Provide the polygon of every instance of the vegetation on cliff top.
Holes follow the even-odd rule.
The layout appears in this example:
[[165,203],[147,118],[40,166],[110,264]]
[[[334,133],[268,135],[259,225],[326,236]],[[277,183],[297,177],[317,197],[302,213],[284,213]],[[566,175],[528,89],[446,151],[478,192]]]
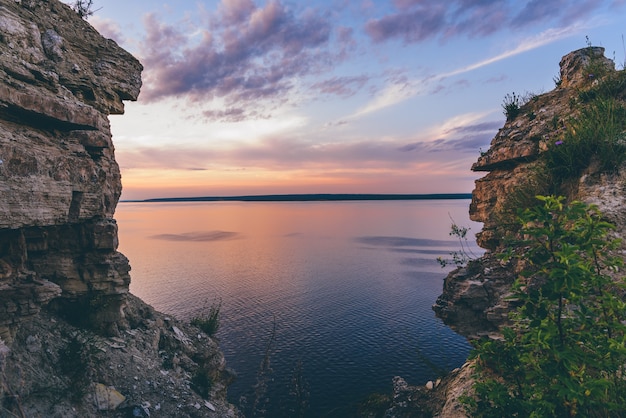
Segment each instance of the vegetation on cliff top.
[[93,0],[76,0],[71,6],[76,13],[82,18],[86,19],[91,16],[97,11],[101,9],[99,8],[95,10],[93,8]]
[[[492,215],[497,225],[494,231],[498,240],[503,240],[507,235],[517,233],[519,229],[516,219],[520,209],[530,208],[536,204],[535,195],[564,195],[570,200],[575,199],[581,175],[614,174],[626,161],[626,70],[615,71],[604,61],[589,51],[590,61],[583,70],[584,81],[573,90],[573,94],[568,92],[569,100],[551,120],[545,121],[546,130],[541,138],[535,138],[540,149],[535,160],[528,162],[525,174],[510,191],[501,207]],[[542,111],[532,106],[536,101],[513,94],[505,96],[502,106],[509,122],[523,113],[529,116]],[[556,83],[559,89],[562,84],[559,79]]]
[[[608,75],[589,89],[580,91],[578,99],[581,107],[579,115],[570,120],[564,133],[549,145],[548,151],[543,154],[543,158],[552,178],[552,183],[558,187],[571,178],[578,178],[593,162],[597,166],[596,170],[602,172],[615,172],[626,159],[626,107],[623,101],[618,98],[618,93],[626,91],[626,75],[622,72]],[[590,76],[596,76],[590,72]]]

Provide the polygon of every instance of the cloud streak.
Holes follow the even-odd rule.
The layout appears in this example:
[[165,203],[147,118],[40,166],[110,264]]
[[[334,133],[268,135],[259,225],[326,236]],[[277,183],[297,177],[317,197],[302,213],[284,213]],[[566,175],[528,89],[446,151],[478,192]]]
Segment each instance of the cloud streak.
[[414,0],[397,0],[393,2],[397,10],[379,18],[369,20],[365,26],[365,31],[374,43],[380,43],[396,39],[402,40],[406,45],[433,39],[445,40],[458,36],[483,37],[511,28],[518,29],[529,28],[541,23],[552,22],[560,27],[572,25],[602,9],[612,6],[613,1],[591,0],[556,0],[552,1],[534,0],[523,3],[508,1],[486,0],[455,0],[444,2],[433,0],[422,1]]
[[587,27],[580,23],[569,26],[555,29],[549,29],[537,35],[524,40],[514,48],[505,51],[501,53],[488,58],[451,71],[438,76],[440,79],[454,76],[470,72],[495,63],[549,44],[574,35]]
[[592,24],[579,22],[566,27],[548,29],[535,36],[525,39],[513,48],[479,61],[445,72],[435,75],[413,80],[395,80],[389,83],[376,97],[345,119],[357,118],[390,107],[427,92],[435,93],[442,89],[440,85],[431,91],[426,88],[448,78],[468,73],[518,55],[572,36],[587,28]]
[[352,170],[411,170],[426,162],[440,167],[461,160],[474,160],[480,148],[486,149],[503,121],[481,121],[481,115],[471,115],[464,118],[455,118],[442,126],[442,130],[434,131],[412,141],[397,139],[377,139],[333,142],[319,138],[298,138],[288,131],[279,136],[273,135],[252,143],[241,143],[232,148],[206,147],[185,148],[157,147],[138,147],[118,151],[118,158],[123,169],[155,169],[166,166],[168,170],[204,170],[214,172],[223,172],[225,168],[243,170],[299,171],[304,170],[334,170],[345,171],[347,166]]

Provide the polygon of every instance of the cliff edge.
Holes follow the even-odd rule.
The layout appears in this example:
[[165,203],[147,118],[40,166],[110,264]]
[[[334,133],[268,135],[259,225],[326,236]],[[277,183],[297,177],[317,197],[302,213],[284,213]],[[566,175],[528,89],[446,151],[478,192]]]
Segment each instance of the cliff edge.
[[506,297],[518,271],[516,265],[501,262],[497,255],[506,249],[505,238],[515,222],[516,211],[536,202],[534,196],[540,194],[564,195],[570,200],[579,200],[597,205],[608,221],[616,225],[616,235],[626,238],[626,172],[621,166],[608,170],[602,168],[601,155],[594,149],[589,151],[588,162],[579,172],[563,181],[556,181],[545,166],[542,155],[562,140],[567,131],[571,136],[577,128],[576,120],[595,97],[603,94],[622,104],[626,103],[626,72],[616,70],[613,62],[604,56],[604,48],[592,46],[568,53],[560,60],[560,77],[554,90],[540,95],[531,95],[522,102],[515,117],[509,118],[493,139],[489,148],[472,167],[473,171],[488,173],[476,182],[469,211],[471,220],[483,223],[482,231],[477,234],[477,243],[487,250],[484,256],[465,267],[454,271],[445,279],[443,292],[433,308],[438,316],[459,333],[470,339],[496,331],[508,321],[508,314],[511,309]]
[[118,250],[117,226],[113,216],[121,191],[121,175],[115,160],[108,115],[124,113],[123,100],[137,100],[141,86],[141,64],[113,41],[104,38],[74,11],[58,0],[0,0],[0,395],[2,416],[129,416],[237,416],[237,411],[225,401],[225,389],[232,376],[216,343],[203,332],[160,314],[129,293],[129,262]]
[[[482,153],[471,170],[488,173],[476,182],[469,210],[471,220],[483,223],[483,228],[477,235],[477,243],[486,250],[484,255],[453,271],[445,278],[443,290],[432,309],[447,325],[470,340],[486,336],[500,338],[500,327],[509,324],[509,314],[514,308],[515,299],[509,299],[512,286],[524,264],[524,256],[506,261],[498,256],[507,251],[507,238],[517,235],[516,211],[537,205],[536,195],[556,195],[597,205],[605,220],[616,226],[611,237],[622,239],[621,255],[626,254],[626,164],[624,153],[626,145],[626,70],[616,70],[614,62],[604,56],[604,48],[589,46],[563,56],[560,62],[560,75],[553,90],[543,94],[507,95],[503,104],[507,120],[492,140],[489,150]],[[474,381],[473,363],[470,361],[435,382],[429,382],[424,386],[409,386],[401,378],[395,378],[393,395],[385,399],[383,413],[372,412],[367,416],[464,418],[468,414],[459,399],[472,393]]]
[[[584,117],[599,129],[591,132],[591,144],[603,135],[603,118],[620,118],[614,111],[626,108],[626,70],[617,71],[613,62],[604,56],[604,48],[590,46],[565,55],[560,62],[560,76],[554,90],[540,95],[530,95],[514,103],[504,125],[492,140],[489,150],[481,155],[471,170],[488,173],[477,181],[469,210],[471,219],[483,223],[482,231],[477,234],[477,243],[487,251],[483,256],[452,272],[445,278],[443,291],[433,308],[436,313],[446,324],[465,337],[472,339],[487,335],[498,336],[501,327],[508,324],[514,301],[509,299],[512,285],[522,267],[523,260],[504,262],[498,255],[506,251],[506,236],[515,233],[515,219],[517,210],[536,204],[535,195],[564,195],[568,201],[577,200],[597,205],[607,221],[615,225],[614,238],[626,239],[626,172],[623,161],[613,163],[611,155],[593,146],[586,150],[568,154],[564,147],[561,154],[552,154],[571,158],[559,166],[543,157],[560,146],[573,147],[576,138],[583,135],[581,121]],[[459,395],[470,393],[473,382],[471,362],[456,370],[446,378],[446,383],[435,390],[433,397],[439,400],[435,415],[443,417],[465,417],[466,413],[458,400]],[[614,143],[623,148],[626,121],[615,122]]]

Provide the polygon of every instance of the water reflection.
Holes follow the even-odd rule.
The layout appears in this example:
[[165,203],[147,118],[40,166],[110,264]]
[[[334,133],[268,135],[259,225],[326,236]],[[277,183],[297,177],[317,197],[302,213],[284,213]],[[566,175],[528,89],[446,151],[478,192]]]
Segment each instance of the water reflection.
[[373,391],[390,392],[393,375],[401,375],[414,384],[436,378],[437,369],[450,369],[463,363],[469,347],[466,342],[435,318],[431,306],[441,291],[444,272],[435,261],[436,257],[458,249],[457,243],[448,236],[451,215],[462,225],[479,228],[467,219],[468,201],[396,201],[392,202],[279,202],[123,203],[118,206],[120,249],[130,260],[132,268],[131,291],[162,311],[186,319],[194,316],[207,300],[222,299],[222,322],[218,335],[229,365],[239,373],[239,379],[228,392],[235,403],[241,395],[254,396],[251,391],[272,329],[276,326],[275,339],[270,355],[273,372],[268,392],[272,400],[269,416],[281,416],[281,406],[289,403],[289,385],[297,364],[310,386],[310,416],[343,416],[345,406],[353,404]]
[[199,242],[231,240],[232,239],[240,238],[240,234],[235,232],[221,231],[196,231],[194,232],[190,232],[178,234],[160,234],[151,236],[150,238],[154,239],[170,241],[192,241]]

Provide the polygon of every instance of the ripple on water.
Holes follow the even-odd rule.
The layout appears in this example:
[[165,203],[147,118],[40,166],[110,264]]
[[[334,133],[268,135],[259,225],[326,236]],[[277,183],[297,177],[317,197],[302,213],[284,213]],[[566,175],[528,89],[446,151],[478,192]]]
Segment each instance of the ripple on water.
[[[271,206],[270,215],[283,205],[228,206],[228,213],[214,213],[221,205],[194,206],[201,218],[180,219],[171,213],[154,226],[144,228],[143,238],[124,238],[123,218],[119,219],[121,243],[135,242],[136,246],[120,248],[131,260],[133,279],[131,290],[162,311],[187,320],[219,297],[222,301],[221,327],[217,334],[229,366],[236,370],[239,377],[229,390],[230,399],[236,403],[243,394],[252,402],[259,367],[275,325],[275,339],[269,351],[272,371],[267,391],[271,401],[268,416],[285,416],[279,405],[287,405],[291,378],[298,363],[302,362],[302,375],[310,387],[310,417],[345,416],[345,406],[353,404],[372,392],[390,392],[392,376],[401,375],[411,383],[420,384],[437,377],[438,372],[460,366],[467,356],[470,345],[435,318],[431,307],[441,291],[445,273],[434,259],[455,249],[455,244],[446,239],[449,226],[448,211],[460,222],[464,216],[447,207],[409,204],[404,203],[367,205],[317,204],[313,212],[308,205],[289,205],[289,216],[261,219],[260,211]],[[443,239],[422,233],[439,221]],[[194,233],[189,231],[234,231],[228,234]],[[240,215],[231,225],[224,220],[236,213]],[[177,223],[195,220],[198,225],[185,227]],[[269,233],[260,230],[266,225],[274,226]],[[424,215],[421,208],[431,211]]]

